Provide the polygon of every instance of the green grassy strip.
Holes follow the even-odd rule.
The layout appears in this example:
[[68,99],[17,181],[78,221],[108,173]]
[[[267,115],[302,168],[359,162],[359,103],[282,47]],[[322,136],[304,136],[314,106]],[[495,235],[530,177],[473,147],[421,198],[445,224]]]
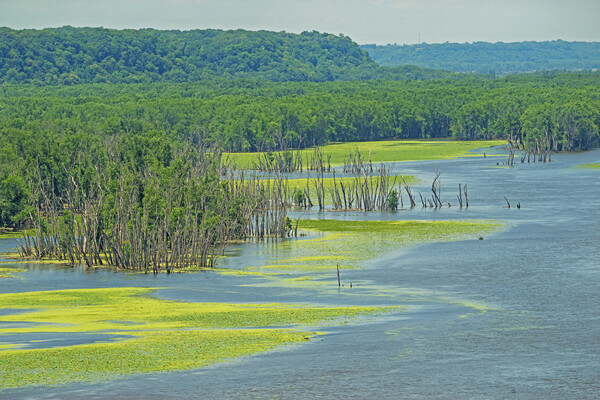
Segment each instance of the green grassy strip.
[[[468,151],[505,144],[507,142],[501,140],[479,141],[456,141],[434,140],[393,140],[389,141],[353,142],[331,144],[322,147],[325,162],[328,155],[331,155],[331,165],[342,165],[347,156],[358,149],[361,153],[363,161],[370,159],[374,162],[392,162],[446,159],[468,156]],[[229,153],[227,156],[241,168],[252,168],[257,160],[259,153]],[[313,153],[313,149],[305,149],[300,152],[304,160],[310,157]]]
[[368,221],[338,220],[326,219],[320,219],[316,220],[301,220],[300,225],[302,228],[321,232],[348,233],[392,234],[408,240],[413,237],[421,238],[436,237],[452,234],[468,234],[485,227],[498,227],[499,223],[491,221],[430,221],[424,220]]
[[[357,179],[353,177],[346,177],[338,178],[328,177],[323,179],[323,187],[325,190],[332,189],[336,186],[340,189],[340,183],[344,185],[348,189]],[[409,184],[415,184],[419,182],[419,179],[410,175],[403,176],[404,175],[394,175],[390,177],[390,184],[394,182],[398,185],[402,183],[402,176],[404,179]],[[295,179],[287,179],[288,186],[291,190],[298,189],[302,189],[306,188],[307,182],[307,178],[299,178]],[[309,180],[309,187],[312,193],[315,189],[314,183],[316,180],[313,175]],[[377,178],[368,178],[369,183],[372,183],[374,187],[377,182]],[[359,178],[360,185],[364,182],[364,178]]]
[[[18,239],[23,238],[25,232],[23,231],[7,231],[4,230],[0,231],[0,239],[12,239],[16,238]],[[30,236],[34,236],[36,231],[32,230],[28,230],[30,231],[27,231]]]

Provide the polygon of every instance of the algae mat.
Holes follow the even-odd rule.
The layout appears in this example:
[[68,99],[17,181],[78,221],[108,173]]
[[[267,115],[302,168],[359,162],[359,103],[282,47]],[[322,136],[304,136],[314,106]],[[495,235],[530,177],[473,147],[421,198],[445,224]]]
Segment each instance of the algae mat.
[[22,269],[6,267],[0,264],[0,279],[5,278],[12,278],[16,277],[12,274],[14,273],[23,272],[25,271]]
[[[320,234],[318,238],[285,241],[277,246],[279,256],[270,258],[273,263],[261,266],[250,266],[247,270],[257,272],[275,272],[281,274],[297,272],[329,272],[329,276],[337,269],[364,269],[365,263],[395,249],[413,247],[427,243],[466,240],[476,240],[484,236],[504,229],[504,225],[496,221],[477,220],[459,221],[422,221],[416,220],[394,221],[352,221],[321,219],[319,220],[299,220],[299,229]],[[296,282],[307,285],[311,282],[318,284],[311,276]],[[266,277],[272,281],[276,281],[277,277]]]
[[[143,288],[112,288],[0,294],[0,303],[4,309],[17,309],[24,312],[0,317],[0,322],[8,323],[0,331],[0,388],[66,384],[72,382],[92,382],[103,381],[134,374],[193,369],[233,358],[270,350],[282,345],[306,341],[317,333],[304,331],[300,327],[328,324],[335,325],[337,319],[388,311],[396,307],[321,307],[287,304],[256,304],[192,303],[162,300],[150,296],[155,289]],[[65,335],[71,333],[106,334],[130,338],[114,342],[97,342],[79,345],[47,348],[15,349],[14,344],[2,342],[2,337],[9,338],[11,334],[30,334],[37,332]]]
[[587,164],[582,164],[576,167],[576,168],[591,169],[600,169],[600,163],[589,163]]

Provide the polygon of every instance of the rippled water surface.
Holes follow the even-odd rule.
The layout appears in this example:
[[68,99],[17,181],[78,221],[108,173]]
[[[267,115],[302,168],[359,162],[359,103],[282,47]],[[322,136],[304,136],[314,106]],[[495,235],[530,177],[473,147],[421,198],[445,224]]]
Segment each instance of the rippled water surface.
[[[425,193],[436,172],[442,173],[442,196],[455,204],[458,183],[469,184],[469,210],[454,207],[435,210],[419,208],[395,212],[301,213],[302,218],[381,219],[493,219],[507,222],[506,231],[478,240],[431,244],[411,249],[398,248],[365,263],[365,269],[342,272],[346,285],[338,291],[337,282],[316,288],[243,286],[247,283],[260,283],[261,278],[208,273],[172,275],[130,275],[105,271],[87,272],[83,269],[59,268],[22,264],[27,271],[12,279],[0,279],[0,292],[127,286],[170,287],[157,293],[161,297],[190,301],[267,302],[298,302],[324,304],[406,304],[404,312],[323,330],[328,333],[303,344],[198,370],[138,376],[101,384],[4,391],[1,398],[118,398],[122,399],[155,398],[481,398],[548,398],[593,399],[600,393],[600,171],[572,168],[579,164],[600,161],[600,150],[577,154],[560,154],[549,164],[519,164],[512,168],[501,168],[494,157],[397,164],[394,172],[420,177],[423,186],[413,189]],[[280,251],[276,243],[236,245],[221,264],[229,269],[264,264]],[[14,246],[14,240],[0,241],[0,251]],[[514,207],[506,208],[505,195]],[[355,282],[352,290],[346,282]]]

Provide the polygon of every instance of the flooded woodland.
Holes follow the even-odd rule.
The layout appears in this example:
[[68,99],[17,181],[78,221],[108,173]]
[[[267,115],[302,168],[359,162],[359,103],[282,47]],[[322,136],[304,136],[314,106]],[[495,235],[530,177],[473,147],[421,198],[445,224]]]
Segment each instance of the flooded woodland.
[[[152,248],[134,246],[139,237],[118,237],[116,228],[107,229],[106,241],[91,236],[84,244],[86,213],[70,222],[63,218],[26,237],[0,238],[0,397],[4,399],[185,398],[592,398],[600,392],[599,305],[600,184],[597,168],[600,150],[552,154],[551,160],[529,159],[503,144],[469,142],[471,147],[429,157],[384,157],[375,151],[343,149],[344,157],[321,155],[312,166],[306,149],[301,166],[268,168],[279,155],[249,161],[235,154],[221,159],[245,163],[247,169],[222,174],[216,185],[238,179],[237,189],[271,194],[244,216],[245,226],[213,225],[227,241],[219,244],[191,240],[174,247],[176,231],[184,238],[204,237],[183,222],[143,225],[152,204],[129,222],[145,235],[153,235]],[[420,143],[397,142],[395,152]],[[81,200],[75,190],[65,209]],[[181,206],[181,215],[193,215],[197,210]],[[55,253],[39,253],[44,245]],[[455,146],[454,142],[439,142],[439,146]],[[60,235],[51,231],[64,223]],[[62,239],[55,248],[50,241]]]

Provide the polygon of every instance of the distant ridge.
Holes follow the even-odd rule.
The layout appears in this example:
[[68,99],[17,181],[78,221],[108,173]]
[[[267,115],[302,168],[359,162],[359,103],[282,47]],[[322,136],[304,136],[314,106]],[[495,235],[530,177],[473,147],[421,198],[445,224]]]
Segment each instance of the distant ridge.
[[380,65],[389,67],[408,65],[459,72],[505,75],[516,73],[555,70],[595,70],[600,69],[600,42],[570,42],[559,40],[538,42],[532,41],[508,43],[499,42],[497,43],[479,42],[459,44],[455,43],[407,45],[379,45],[369,44],[359,46],[364,50]]
[[316,32],[304,32],[300,34],[281,32],[234,30],[216,30],[164,31],[151,29],[131,30],[118,30],[99,28],[77,28],[67,27],[38,30],[15,30],[8,28],[0,28],[0,82],[16,83],[68,84],[101,82],[122,83],[169,81],[175,82],[196,81],[212,77],[262,78],[274,81],[331,81],[341,79],[351,79],[353,72],[378,68],[371,58],[348,37]]

